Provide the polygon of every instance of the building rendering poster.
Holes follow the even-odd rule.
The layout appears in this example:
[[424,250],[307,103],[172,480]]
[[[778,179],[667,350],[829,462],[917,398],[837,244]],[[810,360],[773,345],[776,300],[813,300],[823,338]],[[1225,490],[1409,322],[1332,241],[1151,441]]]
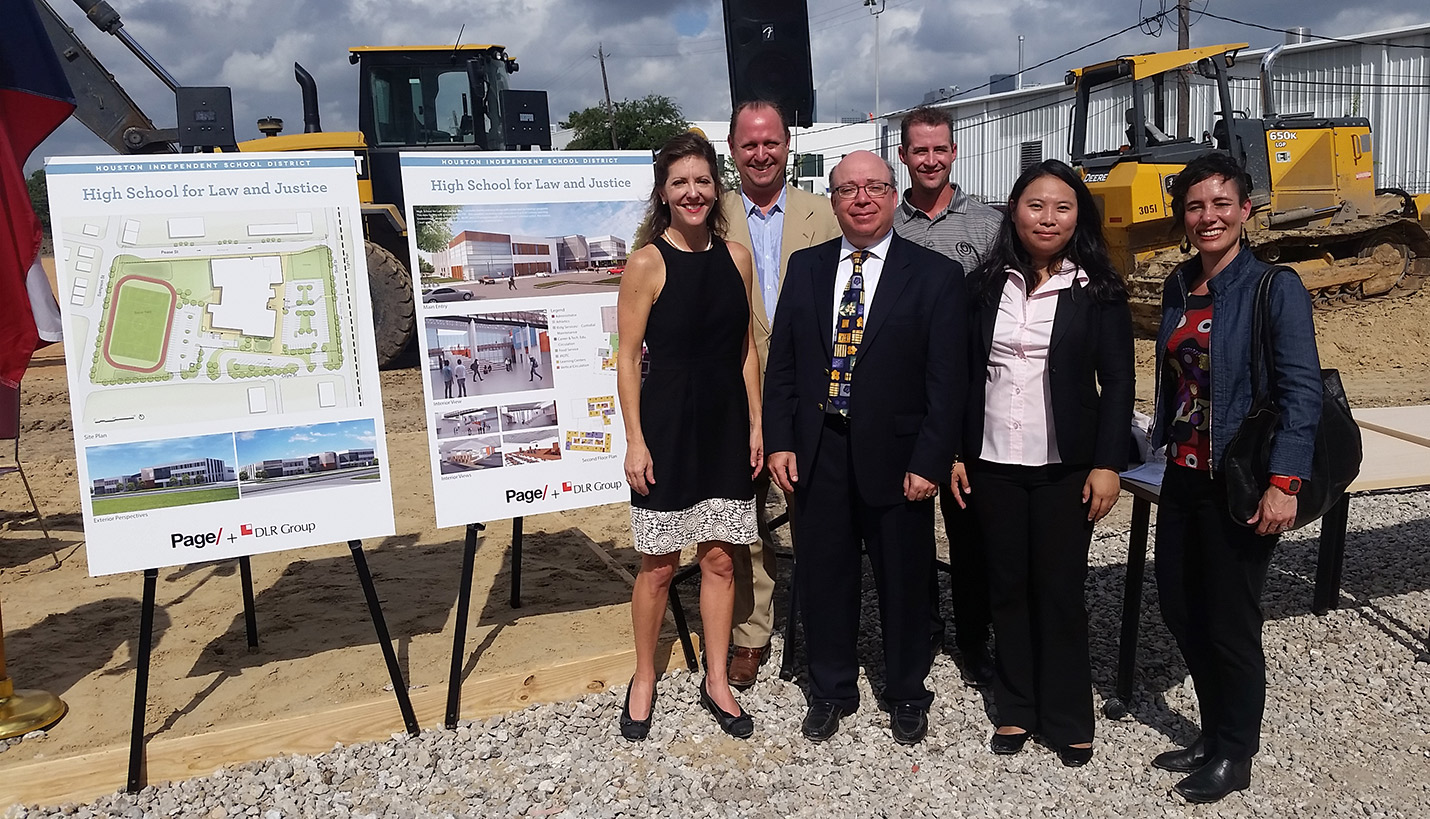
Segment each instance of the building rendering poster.
[[411,252],[421,276],[414,275],[437,524],[449,526],[625,501],[630,497],[623,477],[624,434],[615,403],[616,298],[622,275],[653,184],[652,158],[648,152],[403,154],[401,159]]
[[392,534],[394,525],[354,158],[324,153],[53,158],[46,165],[89,569],[92,575],[156,568]]

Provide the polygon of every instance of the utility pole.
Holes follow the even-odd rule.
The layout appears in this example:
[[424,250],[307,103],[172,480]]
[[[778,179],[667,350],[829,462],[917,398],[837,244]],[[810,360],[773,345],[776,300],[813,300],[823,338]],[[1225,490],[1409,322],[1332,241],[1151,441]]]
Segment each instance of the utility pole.
[[618,150],[613,109],[604,60],[603,44],[598,43],[598,53],[597,57],[600,65],[605,96],[606,111],[608,116],[608,125],[610,133],[612,150]]
[[[1177,73],[1177,138],[1187,138],[1189,134],[1190,90],[1188,70],[1184,68]],[[1189,29],[1190,25],[1189,0],[1178,0],[1178,50],[1184,50],[1190,47]]]

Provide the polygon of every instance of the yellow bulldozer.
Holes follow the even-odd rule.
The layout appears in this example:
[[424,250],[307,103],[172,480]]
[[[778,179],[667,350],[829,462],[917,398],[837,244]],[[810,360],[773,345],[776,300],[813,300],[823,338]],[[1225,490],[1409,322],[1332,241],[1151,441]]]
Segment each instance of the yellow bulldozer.
[[[1281,47],[1270,49],[1261,62],[1262,117],[1250,118],[1233,109],[1229,71],[1244,43],[1123,57],[1070,71],[1064,81],[1076,89],[1070,145],[1072,159],[1099,204],[1113,258],[1126,277],[1133,303],[1134,320],[1142,333],[1156,332],[1162,283],[1174,267],[1184,259],[1181,226],[1173,223],[1168,184],[1189,161],[1209,151],[1223,151],[1238,160],[1251,175],[1253,215],[1247,226],[1247,239],[1259,258],[1295,268],[1319,305],[1378,296],[1420,279],[1405,279],[1413,263],[1430,264],[1430,237],[1418,219],[1425,201],[1401,191],[1374,188],[1374,146],[1369,121],[1363,117],[1324,117],[1311,113],[1277,114],[1272,95],[1271,68]],[[1212,128],[1197,138],[1168,136],[1167,101],[1177,74],[1190,65],[1199,77],[1214,81],[1218,109]],[[1111,144],[1097,144],[1089,119],[1113,116],[1120,107],[1128,128]]]
[[[399,163],[399,152],[517,149],[551,145],[545,91],[512,91],[507,77],[520,68],[500,44],[350,48],[349,61],[359,67],[358,131],[324,132],[321,127],[316,82],[302,66],[294,63],[295,78],[303,94],[304,132],[282,135],[283,121],[267,116],[256,124],[265,137],[216,147],[244,151],[339,151],[354,154],[363,219],[378,361],[383,368],[410,362],[416,320]],[[130,154],[175,152],[183,142],[180,128],[159,129],[45,0],[36,3],[78,101],[75,117],[119,153]],[[183,101],[187,88],[181,85],[125,31],[118,13],[103,0],[73,0],[95,26],[117,38]]]

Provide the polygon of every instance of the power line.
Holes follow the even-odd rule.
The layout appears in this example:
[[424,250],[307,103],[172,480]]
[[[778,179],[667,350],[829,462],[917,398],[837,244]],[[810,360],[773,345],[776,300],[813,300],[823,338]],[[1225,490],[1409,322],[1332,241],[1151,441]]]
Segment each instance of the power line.
[[[1307,35],[1320,40],[1349,44],[1380,46],[1394,48],[1401,48],[1425,50],[1430,51],[1430,45],[1411,43],[1395,43],[1350,39],[1311,33]],[[1300,34],[1300,32],[1245,21],[1220,15],[1205,10],[1201,13],[1207,17],[1243,26],[1281,34]]]

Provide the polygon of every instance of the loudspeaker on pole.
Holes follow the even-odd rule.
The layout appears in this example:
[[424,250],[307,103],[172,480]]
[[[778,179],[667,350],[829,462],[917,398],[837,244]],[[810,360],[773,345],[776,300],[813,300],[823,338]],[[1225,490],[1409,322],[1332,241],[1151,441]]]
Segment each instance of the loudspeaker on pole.
[[814,123],[814,96],[807,5],[806,0],[722,0],[723,4],[732,107],[744,101],[758,99],[777,103],[792,125],[807,127]]

